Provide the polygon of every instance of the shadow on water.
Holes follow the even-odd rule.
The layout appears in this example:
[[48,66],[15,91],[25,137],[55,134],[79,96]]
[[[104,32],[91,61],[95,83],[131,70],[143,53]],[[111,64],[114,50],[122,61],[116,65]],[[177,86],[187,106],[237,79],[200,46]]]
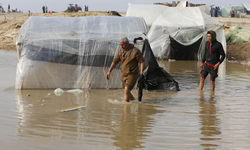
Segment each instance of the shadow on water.
[[[17,109],[19,114],[17,124],[17,134],[23,146],[31,148],[44,148],[43,143],[46,143],[51,148],[61,148],[65,149],[64,145],[70,145],[76,148],[85,145],[86,148],[93,149],[98,148],[97,143],[102,147],[111,148],[115,146],[121,149],[126,149],[143,148],[143,142],[140,140],[147,138],[147,137],[155,123],[153,116],[155,114],[165,112],[161,110],[158,110],[159,106],[136,103],[128,103],[117,102],[117,98],[119,98],[115,93],[122,93],[122,90],[93,90],[75,94],[65,92],[60,96],[56,96],[53,92],[53,90],[16,90]],[[85,106],[85,107],[74,111],[64,112],[57,112],[64,109],[75,108],[79,106]],[[107,94],[109,99],[112,99],[112,102],[107,102]]]
[[216,100],[214,100],[215,96],[215,92],[211,92],[209,98],[205,98],[204,96],[204,92],[202,91],[200,91],[200,101],[199,105],[200,109],[199,113],[200,123],[203,126],[200,128],[202,137],[200,139],[202,142],[201,146],[202,146],[205,148],[215,148],[219,146],[218,144],[213,144],[213,141],[218,141],[222,139],[218,136],[222,134],[221,133],[219,126],[220,124],[220,120],[217,116],[217,111],[219,111],[217,107],[216,106]]

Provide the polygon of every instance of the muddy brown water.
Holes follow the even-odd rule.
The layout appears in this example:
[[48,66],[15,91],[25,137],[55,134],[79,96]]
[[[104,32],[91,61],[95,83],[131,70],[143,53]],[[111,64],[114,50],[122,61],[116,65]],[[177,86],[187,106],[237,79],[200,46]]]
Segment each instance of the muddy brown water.
[[[195,61],[177,61],[173,62],[163,61],[159,61],[160,66],[169,72],[179,84],[181,91],[177,92],[144,92],[143,101],[140,103],[136,102],[128,103],[122,103],[123,94],[122,90],[92,90],[77,94],[65,92],[60,96],[56,96],[52,90],[15,90],[15,76],[17,61],[16,53],[2,50],[0,50],[0,149],[66,149],[124,149],[128,150],[137,149],[226,149],[250,149],[250,67],[236,63],[229,63],[227,62],[220,66],[219,76],[216,81],[216,92],[210,92],[210,81],[206,78],[204,92],[198,90],[200,72],[198,68],[199,62]],[[78,110],[66,112],[57,112],[61,110],[80,106],[86,106]],[[134,89],[133,93],[136,97],[138,92]]]

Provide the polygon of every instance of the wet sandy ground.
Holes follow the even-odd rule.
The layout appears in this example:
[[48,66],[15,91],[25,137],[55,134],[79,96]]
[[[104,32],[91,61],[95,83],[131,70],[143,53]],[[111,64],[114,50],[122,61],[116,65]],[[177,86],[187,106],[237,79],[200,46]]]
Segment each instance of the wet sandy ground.
[[[160,66],[166,69],[179,83],[181,92],[149,92],[145,91],[142,102],[122,103],[123,90],[91,90],[76,94],[65,92],[60,96],[56,96],[52,90],[14,90],[15,81],[16,63],[17,65],[16,52],[0,51],[0,123],[0,149],[103,149],[207,149],[249,149],[250,145],[250,116],[250,106],[249,102],[250,96],[250,67],[235,63],[225,63],[220,67],[219,76],[216,82],[216,91],[211,94],[209,79],[205,81],[205,88],[203,92],[198,91],[199,79],[199,63],[195,61],[179,61],[173,62],[163,61],[159,61]],[[85,106],[78,110],[67,112],[57,112],[61,110],[80,106]],[[134,89],[133,93],[136,97],[138,92]]]

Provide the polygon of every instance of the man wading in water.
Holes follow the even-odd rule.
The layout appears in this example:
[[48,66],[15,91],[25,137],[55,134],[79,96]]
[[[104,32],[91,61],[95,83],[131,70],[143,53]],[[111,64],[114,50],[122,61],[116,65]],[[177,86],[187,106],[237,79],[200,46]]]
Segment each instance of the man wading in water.
[[125,37],[120,40],[121,49],[119,49],[117,54],[113,61],[109,70],[107,74],[106,75],[106,79],[109,80],[110,75],[111,71],[115,68],[116,64],[117,64],[121,61],[122,84],[122,86],[124,90],[124,102],[128,102],[134,100],[134,98],[132,94],[131,95],[131,90],[132,90],[138,78],[139,69],[138,64],[139,62],[141,69],[140,74],[144,75],[143,71],[144,65],[144,59],[140,50],[135,47],[134,46],[134,45],[129,43],[128,39]]
[[201,71],[200,86],[200,90],[202,90],[204,85],[204,81],[207,75],[210,74],[211,87],[211,91],[214,91],[215,87],[215,78],[218,77],[218,70],[219,66],[223,61],[225,58],[225,52],[224,52],[222,44],[216,40],[216,33],[213,31],[208,31],[207,34],[208,41],[206,43],[205,52],[202,58],[202,62],[200,66]]

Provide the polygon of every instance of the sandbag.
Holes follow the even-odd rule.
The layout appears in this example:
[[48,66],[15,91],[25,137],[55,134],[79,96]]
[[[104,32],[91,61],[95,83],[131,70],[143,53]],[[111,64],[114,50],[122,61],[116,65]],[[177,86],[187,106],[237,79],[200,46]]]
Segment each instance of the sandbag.
[[234,27],[230,27],[230,29],[226,31],[225,35],[227,44],[234,44],[240,42],[247,42],[250,38],[250,31],[244,29],[238,26],[232,26]]

